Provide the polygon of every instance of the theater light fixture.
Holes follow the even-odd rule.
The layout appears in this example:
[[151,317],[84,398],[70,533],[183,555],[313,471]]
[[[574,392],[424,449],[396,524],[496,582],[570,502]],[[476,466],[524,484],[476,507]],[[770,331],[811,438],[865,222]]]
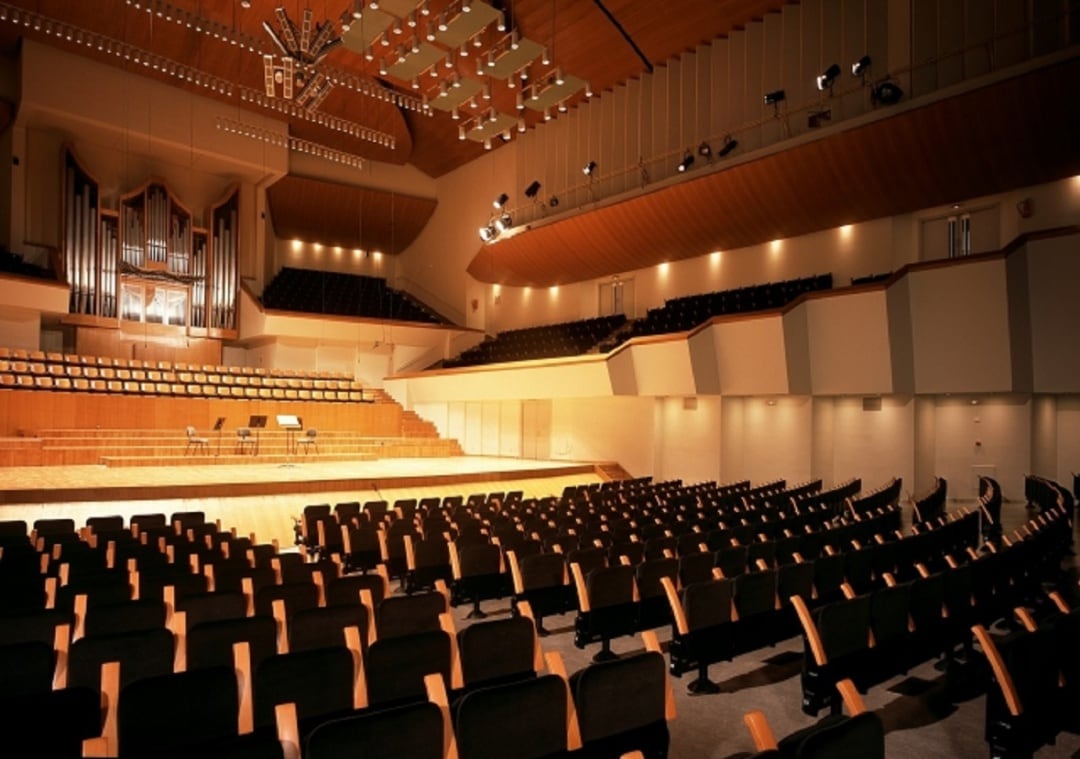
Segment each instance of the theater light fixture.
[[591,159],[582,169],[584,176],[592,176],[597,168],[597,163]]
[[525,188],[524,192],[525,196],[531,199],[536,198],[541,187],[541,183],[536,179]]
[[841,75],[842,71],[838,64],[834,63],[816,78],[817,87],[819,91],[831,90],[837,78]]
[[494,227],[498,233],[502,233],[509,229],[512,225],[512,216],[508,213],[504,213],[494,220]]
[[851,70],[853,76],[862,77],[867,73],[871,64],[871,57],[868,55],[864,55],[852,64]]
[[886,79],[876,84],[871,91],[871,102],[875,105],[893,105],[899,102],[903,96],[903,90],[896,82],[890,79]]
[[698,147],[698,154],[706,159],[711,158],[712,154],[712,149],[710,144],[706,141],[702,141]]
[[718,157],[726,157],[738,147],[738,141],[734,139],[729,135],[725,137],[724,145],[721,147],[717,153]]
[[764,94],[764,103],[766,106],[771,105],[776,106],[787,98],[784,89],[780,89]]
[[493,202],[493,207],[496,209],[500,209],[509,201],[509,196],[505,193],[501,193]]
[[494,226],[491,224],[485,225],[487,226],[480,227],[479,232],[480,239],[485,243],[490,243],[498,236]]
[[684,172],[693,164],[695,159],[693,154],[688,150],[686,150],[684,155],[677,168],[678,172]]

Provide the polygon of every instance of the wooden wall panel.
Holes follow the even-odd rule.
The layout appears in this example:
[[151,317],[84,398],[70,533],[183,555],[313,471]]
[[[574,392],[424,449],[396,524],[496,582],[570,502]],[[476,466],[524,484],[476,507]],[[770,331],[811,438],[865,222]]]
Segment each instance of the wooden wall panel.
[[189,424],[206,433],[218,417],[225,417],[227,431],[246,425],[251,415],[269,416],[268,429],[276,429],[274,418],[280,414],[291,414],[303,417],[305,427],[356,432],[376,437],[396,437],[401,435],[401,408],[397,404],[381,403],[370,404],[242,400],[56,392],[25,390],[7,390],[0,393],[0,436],[32,436],[47,429],[149,429],[181,432]]

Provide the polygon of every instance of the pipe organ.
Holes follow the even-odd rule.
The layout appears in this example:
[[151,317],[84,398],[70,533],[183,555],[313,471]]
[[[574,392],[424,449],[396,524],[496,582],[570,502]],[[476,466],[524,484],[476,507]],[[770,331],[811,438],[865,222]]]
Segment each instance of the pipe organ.
[[233,188],[206,212],[209,229],[197,227],[195,215],[181,203],[165,183],[155,179],[120,197],[118,209],[101,208],[99,183],[85,170],[69,147],[64,161],[62,259],[71,294],[69,310],[72,314],[181,327],[189,334],[226,337],[236,329],[238,290],[239,189]]

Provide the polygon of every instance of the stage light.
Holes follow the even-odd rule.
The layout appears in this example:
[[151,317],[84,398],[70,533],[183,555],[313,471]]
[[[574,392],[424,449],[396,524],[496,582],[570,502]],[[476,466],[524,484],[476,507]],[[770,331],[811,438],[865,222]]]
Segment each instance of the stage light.
[[504,213],[495,220],[494,225],[497,232],[502,233],[509,229],[512,225],[512,216],[508,213]]
[[738,147],[738,141],[728,136],[727,136],[723,145],[717,153],[718,157],[726,157]]
[[898,103],[903,98],[903,91],[897,83],[891,80],[887,79],[874,86],[871,92],[871,100],[873,104],[890,105]]
[[871,57],[868,55],[864,55],[852,64],[851,70],[853,76],[861,77],[866,74],[871,64]]
[[584,176],[591,176],[596,171],[597,167],[597,163],[591,159],[582,169]]
[[558,207],[560,202],[558,197],[554,195],[550,197],[548,202],[550,207],[554,208]]
[[764,105],[772,105],[776,106],[780,102],[786,100],[786,94],[784,89],[774,91],[764,94]]
[[706,141],[702,141],[698,147],[698,154],[705,158],[710,158],[712,155],[712,149],[710,144]]
[[535,198],[538,194],[541,187],[539,180],[534,180],[525,188],[524,193],[527,198]]
[[502,192],[493,202],[493,207],[497,209],[501,209],[508,202],[509,198],[508,194]]
[[842,71],[839,65],[835,63],[827,68],[823,73],[818,76],[816,80],[818,90],[821,91],[831,89],[837,78],[841,75]]
[[481,240],[485,243],[490,243],[497,237],[497,233],[493,225],[489,224],[479,229],[479,235]]
[[692,153],[688,149],[684,155],[684,156],[678,165],[678,172],[684,172],[693,164],[695,159]]

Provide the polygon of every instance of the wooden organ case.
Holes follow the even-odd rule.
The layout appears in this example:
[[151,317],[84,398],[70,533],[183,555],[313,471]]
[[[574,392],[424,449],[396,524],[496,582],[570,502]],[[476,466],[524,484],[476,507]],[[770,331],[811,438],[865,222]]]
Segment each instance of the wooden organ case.
[[100,186],[69,147],[63,159],[62,254],[65,278],[71,290],[69,323],[96,328],[111,327],[129,331],[137,324],[142,334],[191,338],[235,339],[238,315],[239,189],[233,186],[204,214],[208,229],[197,225],[200,220],[181,202],[164,181],[153,179],[120,197],[117,209],[102,208]]

